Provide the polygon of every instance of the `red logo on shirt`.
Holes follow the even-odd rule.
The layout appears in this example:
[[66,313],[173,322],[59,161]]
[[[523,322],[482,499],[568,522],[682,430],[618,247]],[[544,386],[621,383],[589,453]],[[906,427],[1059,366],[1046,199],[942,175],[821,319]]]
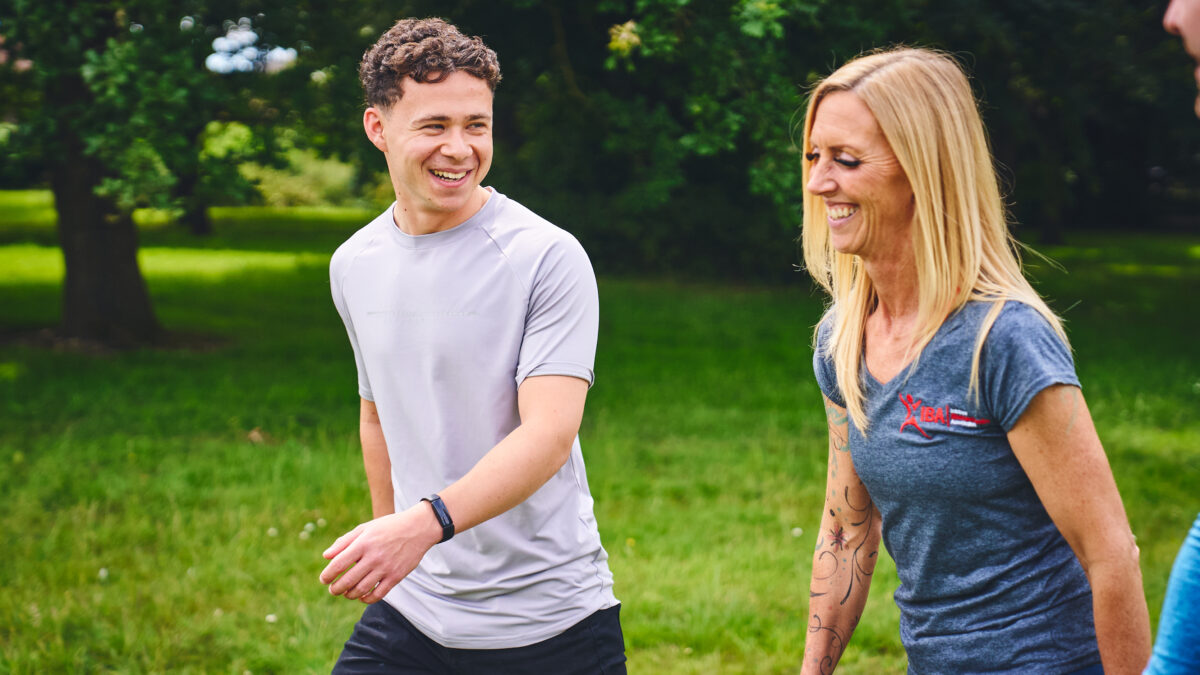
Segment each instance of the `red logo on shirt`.
[[917,430],[923,437],[932,438],[920,424],[938,424],[948,426],[958,426],[970,428],[977,428],[989,424],[990,420],[976,418],[968,415],[966,411],[946,406],[933,407],[923,405],[923,400],[919,399],[915,400],[912,395],[899,394],[899,399],[905,407],[905,417],[900,426],[899,432],[903,432],[905,428],[910,426]]
[[915,415],[920,414],[923,400],[917,400],[914,402],[912,395],[899,394],[900,400],[906,409],[905,418],[900,427],[900,432],[910,425],[927,438],[931,437],[919,426]]

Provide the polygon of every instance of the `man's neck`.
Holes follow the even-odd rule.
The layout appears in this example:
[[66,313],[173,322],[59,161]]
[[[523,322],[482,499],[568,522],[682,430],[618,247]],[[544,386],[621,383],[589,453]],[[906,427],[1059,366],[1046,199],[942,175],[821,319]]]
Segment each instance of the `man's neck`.
[[451,213],[429,213],[410,207],[405,201],[398,199],[393,210],[393,219],[397,227],[406,234],[417,236],[430,234],[451,229],[463,223],[476,214],[487,203],[492,189],[479,186],[472,198],[461,208]]

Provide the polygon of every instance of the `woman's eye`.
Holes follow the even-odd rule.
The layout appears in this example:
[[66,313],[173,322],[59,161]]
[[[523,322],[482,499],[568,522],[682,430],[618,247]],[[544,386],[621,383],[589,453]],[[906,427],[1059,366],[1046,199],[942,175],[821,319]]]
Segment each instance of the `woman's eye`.
[[854,168],[858,167],[861,163],[861,161],[847,158],[835,158],[834,161],[848,168]]
[[818,160],[821,154],[815,152],[811,152],[804,155],[805,159],[810,162],[814,162]]

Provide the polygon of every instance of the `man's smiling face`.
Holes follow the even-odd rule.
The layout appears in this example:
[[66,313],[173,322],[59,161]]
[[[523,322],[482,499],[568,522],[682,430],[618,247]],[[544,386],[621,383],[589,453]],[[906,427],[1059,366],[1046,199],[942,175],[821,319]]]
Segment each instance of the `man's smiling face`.
[[413,235],[452,228],[468,218],[486,202],[487,193],[479,187],[490,167],[493,152],[492,129],[492,91],[484,80],[459,70],[440,82],[418,82],[410,78],[404,79],[401,98],[386,109],[370,107],[364,116],[364,125],[373,144],[385,154],[397,201],[395,218],[399,227]]

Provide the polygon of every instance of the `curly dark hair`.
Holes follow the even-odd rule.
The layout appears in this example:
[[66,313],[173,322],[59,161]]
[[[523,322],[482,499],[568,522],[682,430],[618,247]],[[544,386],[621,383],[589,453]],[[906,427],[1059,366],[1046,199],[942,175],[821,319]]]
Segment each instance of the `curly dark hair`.
[[367,105],[387,108],[403,96],[402,83],[405,77],[410,77],[419,82],[440,82],[456,71],[463,71],[481,79],[494,91],[501,78],[499,63],[495,52],[486,46],[479,37],[466,37],[454,26],[439,18],[402,19],[384,34],[364,55],[359,70]]

